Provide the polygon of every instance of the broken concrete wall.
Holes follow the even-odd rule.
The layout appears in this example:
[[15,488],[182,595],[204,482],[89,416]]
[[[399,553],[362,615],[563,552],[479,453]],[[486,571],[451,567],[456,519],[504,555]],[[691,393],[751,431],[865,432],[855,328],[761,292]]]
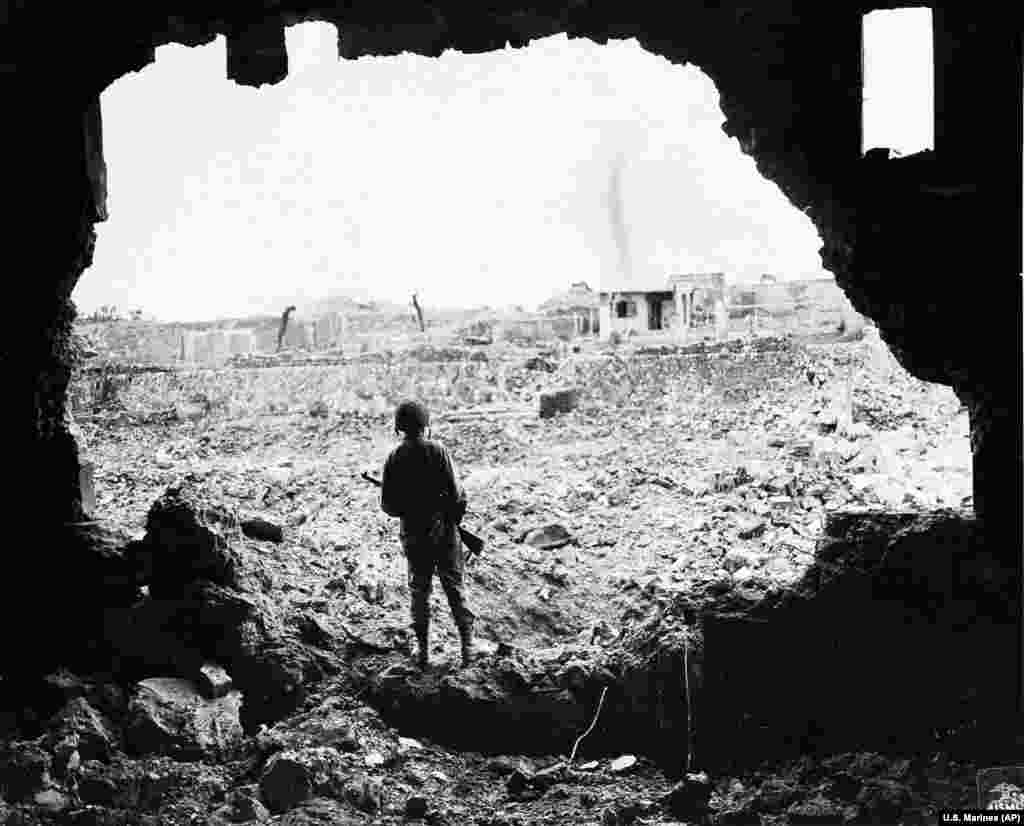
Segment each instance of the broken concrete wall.
[[735,319],[748,319],[751,314],[756,314],[759,330],[784,329],[795,332],[835,331],[841,324],[845,330],[861,329],[865,321],[833,279],[796,279],[779,282],[752,284],[732,284],[728,289],[729,315]]
[[[441,352],[434,358],[355,357],[324,366],[306,365],[137,373],[118,390],[119,402],[132,413],[143,414],[177,404],[186,404],[198,393],[209,399],[215,411],[226,414],[305,411],[316,401],[323,401],[330,412],[364,411],[391,406],[406,397],[420,398],[438,413],[499,400],[532,403],[541,391],[563,381],[579,389],[579,400],[584,404],[620,404],[662,407],[676,394],[692,399],[740,386],[771,387],[803,380],[795,346],[784,341],[764,339],[759,347],[695,348],[693,352],[641,355],[625,360],[610,355],[567,362],[558,381],[546,372],[530,369],[528,359],[489,359],[481,350],[474,359]],[[84,404],[88,403],[89,386],[76,382],[76,391]],[[500,383],[508,395],[502,398]]]
[[127,321],[86,323],[75,324],[75,329],[93,343],[101,356],[120,363],[171,364],[181,359],[183,339],[189,332],[179,326]]
[[183,335],[182,356],[182,361],[186,363],[201,364],[221,364],[226,363],[231,354],[228,331],[211,330],[209,331],[188,331]]
[[314,327],[314,347],[319,350],[330,349],[341,345],[346,335],[346,327],[345,318],[341,313],[335,312],[316,318],[313,323]]
[[[269,319],[255,324],[243,321],[195,325],[124,321],[75,324],[75,329],[93,344],[103,358],[122,363],[161,365],[183,364],[217,366],[226,364],[232,356],[275,352],[280,320]],[[344,318],[334,312],[311,320],[291,320],[283,342],[283,347],[303,350],[325,350],[343,345],[346,328]]]
[[[357,360],[348,363],[325,366],[292,366],[146,373],[136,376],[119,392],[119,400],[129,411],[142,414],[178,403],[185,403],[194,395],[201,394],[210,399],[215,410],[230,415],[306,411],[314,402],[323,401],[331,412],[376,410],[381,404],[389,408],[405,397],[419,398],[437,412],[493,401],[497,396],[497,371],[487,362],[460,362],[435,363],[410,360],[393,366],[379,361]],[[511,386],[522,386],[525,377],[519,381],[513,376]]]
[[521,341],[530,342],[549,341],[553,339],[569,339],[574,337],[576,333],[576,326],[573,317],[543,317],[527,319],[505,320],[497,322],[493,328],[493,335],[499,340]]

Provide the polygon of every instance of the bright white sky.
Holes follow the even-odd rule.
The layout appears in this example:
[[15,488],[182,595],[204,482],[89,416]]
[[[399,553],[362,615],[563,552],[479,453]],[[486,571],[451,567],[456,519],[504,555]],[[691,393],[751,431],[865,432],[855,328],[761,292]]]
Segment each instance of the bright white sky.
[[[822,276],[815,228],[723,133],[716,89],[697,67],[678,67],[641,49],[635,40],[600,44],[557,36],[528,46],[475,56],[449,52],[437,60],[413,55],[338,61],[334,26],[310,23],[288,28],[289,78],[256,91],[226,80],[224,38],[204,47],[162,46],[154,64],[113,84],[102,97],[111,218],[99,226],[95,260],[73,295],[82,313],[110,303],[124,312],[138,307],[162,320],[194,320],[280,311],[287,302],[302,305],[345,289],[405,303],[414,288],[428,305],[535,304],[580,279],[597,287],[662,280],[670,272],[725,271],[737,279],[755,279],[765,271],[789,277]],[[622,275],[610,222],[609,183],[613,160],[624,158],[621,187],[631,255],[629,276]]]

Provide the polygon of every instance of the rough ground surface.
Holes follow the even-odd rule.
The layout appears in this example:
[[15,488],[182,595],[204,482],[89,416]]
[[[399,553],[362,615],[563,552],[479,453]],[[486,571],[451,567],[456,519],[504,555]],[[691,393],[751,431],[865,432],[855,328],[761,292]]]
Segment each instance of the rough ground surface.
[[[913,380],[872,340],[802,342],[777,340],[685,360],[638,354],[593,365],[596,356],[579,353],[542,375],[545,387],[589,379],[575,412],[542,419],[517,407],[467,407],[435,422],[435,434],[453,450],[471,502],[465,524],[488,541],[483,556],[469,565],[467,585],[488,660],[524,651],[520,671],[563,668],[575,653],[612,645],[668,595],[697,589],[791,582],[809,565],[828,510],[928,510],[969,506],[970,462],[966,415],[950,389]],[[265,593],[287,619],[352,664],[313,689],[298,712],[246,739],[237,752],[209,762],[177,763],[167,757],[127,757],[117,748],[70,771],[77,783],[60,785],[58,765],[41,778],[24,768],[20,750],[45,727],[14,715],[7,725],[16,742],[0,761],[0,822],[183,823],[262,820],[284,823],[397,823],[422,813],[432,823],[689,823],[662,799],[675,782],[644,758],[617,772],[608,755],[580,754],[573,769],[559,768],[590,717],[566,721],[563,747],[527,757],[455,751],[390,727],[367,705],[377,680],[407,664],[407,590],[395,523],[378,510],[376,490],[358,479],[362,469],[377,471],[393,439],[388,416],[326,410],[307,397],[295,413],[224,417],[202,409],[160,417],[163,400],[153,399],[151,416],[128,415],[121,411],[76,417],[82,455],[94,464],[97,512],[105,523],[142,538],[150,505],[172,484],[185,480],[244,519],[255,515],[284,529],[280,543],[238,534],[237,541],[263,572]],[[930,809],[976,802],[972,758],[937,740],[933,755],[821,755],[735,777],[712,777],[712,816],[721,823],[919,822]],[[440,593],[434,593],[433,680],[456,682],[456,637]],[[33,781],[16,794],[26,771]]]
[[[870,342],[794,346],[784,342],[741,359],[727,353],[698,385],[679,366],[676,386],[645,383],[643,356],[621,361],[621,375],[606,369],[580,410],[550,419],[498,413],[435,423],[434,434],[449,446],[457,462],[471,503],[465,524],[485,537],[489,547],[469,571],[471,593],[481,618],[480,634],[491,641],[546,648],[601,623],[620,624],[636,590],[677,589],[720,576],[753,575],[795,579],[808,562],[827,510],[926,510],[961,507],[971,492],[967,415],[949,388],[923,383],[883,364]],[[344,617],[351,631],[398,632],[406,627],[407,593],[395,522],[379,511],[377,490],[358,478],[364,468],[377,473],[394,440],[389,416],[354,413],[318,416],[300,413],[140,425],[78,420],[83,455],[95,464],[97,507],[105,522],[141,536],[149,507],[168,485],[189,475],[200,487],[241,514],[256,513],[286,528],[283,544],[256,543],[284,602],[309,607],[325,604],[327,617]],[[555,524],[565,527],[572,540],[559,548],[539,548],[523,540],[530,530]],[[844,395],[850,394],[851,427],[840,433]],[[455,640],[443,619],[438,625],[438,643]]]

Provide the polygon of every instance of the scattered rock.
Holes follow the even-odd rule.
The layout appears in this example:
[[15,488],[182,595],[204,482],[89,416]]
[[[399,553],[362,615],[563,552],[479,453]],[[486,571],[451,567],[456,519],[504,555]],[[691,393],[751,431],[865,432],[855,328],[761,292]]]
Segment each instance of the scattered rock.
[[733,572],[733,579],[738,583],[745,583],[756,579],[757,575],[753,568],[744,566],[738,569]]
[[363,775],[353,778],[345,787],[345,797],[358,809],[369,814],[374,814],[383,808],[382,784],[380,780]]
[[775,557],[768,560],[765,567],[768,572],[773,576],[780,579],[789,579],[796,576],[796,570],[788,560],[782,557]]
[[403,772],[402,777],[405,782],[415,787],[422,787],[427,780],[427,776],[425,772],[414,766],[406,766]]
[[109,644],[137,670],[194,678],[205,661],[222,664],[231,676],[236,687],[243,692],[242,722],[248,732],[263,722],[276,722],[301,704],[306,686],[319,680],[336,664],[327,653],[315,652],[289,633],[273,602],[261,592],[227,588],[203,579],[181,586],[176,599],[145,600],[130,608],[106,611],[104,628]]
[[69,800],[67,796],[57,788],[50,787],[42,790],[38,792],[33,796],[32,801],[36,806],[48,813],[55,814],[63,811],[69,807]]
[[362,747],[360,740],[356,732],[352,726],[345,726],[339,731],[331,744],[340,751],[344,753],[351,753],[359,751]]
[[398,739],[398,745],[399,753],[404,754],[413,751],[420,750],[424,747],[421,742],[413,738],[404,737],[400,736]]
[[869,438],[873,433],[872,427],[862,422],[856,422],[843,429],[844,435],[850,439],[862,439]]
[[637,758],[632,755],[623,755],[612,760],[609,765],[609,769],[614,773],[621,774],[627,772],[635,767],[637,763]]
[[428,803],[425,797],[415,795],[409,797],[406,802],[404,812],[406,817],[410,819],[422,819],[426,817],[428,812]]
[[844,822],[844,813],[842,807],[822,796],[818,796],[805,802],[795,803],[786,810],[790,825],[795,826],[833,826]]
[[75,747],[83,760],[106,760],[117,745],[119,739],[112,725],[100,712],[96,711],[84,697],[76,697],[68,702],[64,707],[51,721],[51,725],[64,737],[74,736],[76,743]]
[[498,756],[489,759],[486,764],[486,768],[493,773],[499,775],[509,775],[518,770],[526,774],[532,774],[532,770],[523,759],[506,756]]
[[722,567],[727,571],[734,573],[743,568],[753,568],[756,564],[756,558],[754,554],[747,551],[737,549],[733,549],[727,552],[721,563]]
[[703,819],[707,813],[709,800],[713,789],[707,774],[703,773],[689,774],[672,788],[665,796],[662,801],[667,810],[677,819],[689,821],[693,820],[698,821]]
[[242,699],[239,691],[214,700],[205,699],[191,681],[175,678],[152,678],[139,682],[135,696],[130,703],[125,736],[127,745],[135,754],[163,754],[187,760],[210,756],[222,757],[233,752],[244,738],[238,715]]
[[329,651],[334,649],[338,641],[337,636],[326,624],[323,619],[311,612],[302,612],[291,619],[302,641],[317,648]]
[[561,388],[540,393],[539,399],[539,416],[543,419],[552,417],[559,413],[568,413],[575,409],[578,403],[578,391],[574,388]]
[[720,471],[715,473],[712,478],[710,487],[717,493],[727,493],[732,491],[739,487],[748,484],[754,480],[747,469],[741,466],[732,470]]
[[241,521],[240,526],[244,535],[252,539],[277,543],[283,542],[284,532],[281,526],[259,516],[251,516]]
[[53,776],[59,780],[63,780],[75,774],[81,766],[81,756],[78,750],[79,738],[74,733],[60,738],[52,747],[53,756],[52,769]]
[[720,574],[717,574],[706,584],[705,589],[710,595],[722,595],[733,589],[733,578],[728,572],[723,570]]
[[536,370],[550,373],[556,370],[555,364],[541,357],[532,357],[523,364],[526,370]]
[[572,536],[561,524],[552,524],[528,531],[522,539],[525,543],[537,548],[546,550],[560,548],[574,541]]
[[276,754],[267,762],[260,780],[261,798],[272,812],[280,813],[315,795],[337,798],[350,794],[351,787],[347,782],[348,774],[344,760],[334,748],[316,746],[284,751]]
[[629,826],[635,822],[639,813],[631,804],[625,803],[615,803],[603,810],[601,817],[601,826]]
[[3,797],[10,802],[19,802],[30,799],[34,794],[50,786],[52,757],[38,745],[30,742],[11,742],[6,744],[0,743],[0,789],[4,790]]
[[237,823],[254,821],[263,822],[269,820],[271,816],[266,806],[251,792],[238,790],[230,793],[227,798],[228,819]]
[[331,799],[314,797],[308,800],[280,817],[279,826],[364,826],[366,817],[352,813],[345,803]]
[[758,791],[752,803],[756,810],[764,812],[780,812],[795,802],[799,795],[799,791],[793,786],[783,781],[773,779],[764,783]]
[[715,817],[714,822],[717,826],[761,826],[762,821],[760,815],[748,804],[734,809],[720,810]]
[[108,806],[114,805],[119,795],[119,786],[113,779],[105,774],[102,765],[98,764],[89,765],[84,763],[82,776],[77,785],[78,795],[83,802],[91,805]]
[[737,518],[736,523],[737,533],[740,539],[752,539],[764,533],[766,526],[765,520],[759,517],[749,514],[743,514]]
[[796,477],[791,474],[780,474],[770,478],[764,485],[765,489],[769,492],[790,497],[795,497],[799,495],[800,491],[799,483]]
[[505,784],[506,790],[509,795],[513,797],[518,797],[531,786],[532,774],[521,768],[515,768],[507,778]]
[[862,811],[868,814],[872,822],[898,822],[905,808],[909,807],[912,801],[908,788],[903,784],[896,781],[877,778],[872,778],[865,781],[860,791],[856,797],[856,801],[861,807]]

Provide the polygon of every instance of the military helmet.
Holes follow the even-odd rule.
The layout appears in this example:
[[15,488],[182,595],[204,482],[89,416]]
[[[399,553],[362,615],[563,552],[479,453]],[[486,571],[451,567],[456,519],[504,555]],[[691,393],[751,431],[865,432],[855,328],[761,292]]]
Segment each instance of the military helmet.
[[430,419],[429,414],[425,406],[418,402],[410,400],[405,400],[398,405],[395,412],[395,429],[406,434],[413,435],[421,433],[429,426]]

